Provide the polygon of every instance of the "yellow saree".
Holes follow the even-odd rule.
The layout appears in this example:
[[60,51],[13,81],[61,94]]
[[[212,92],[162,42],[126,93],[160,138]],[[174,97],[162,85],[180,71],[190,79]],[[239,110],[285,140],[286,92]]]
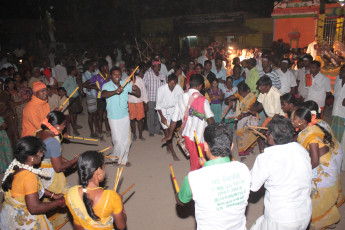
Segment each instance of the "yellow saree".
[[[28,211],[25,200],[25,195],[13,198],[10,191],[6,191],[4,195],[5,199],[3,203],[1,208],[0,219],[0,229],[18,229],[23,230],[21,229],[40,230],[44,229],[47,230],[53,230],[53,227],[47,218],[45,214],[37,215],[33,215]],[[44,189],[39,179],[38,180],[38,193],[40,199],[44,194]]]
[[80,196],[79,191],[80,186],[75,186],[70,188],[65,196],[66,203],[74,219],[74,223],[81,226],[87,230],[110,230],[114,229],[113,224],[114,221],[112,213],[118,213],[122,211],[122,205],[120,196],[112,190],[104,190],[104,191],[100,199],[96,205],[94,205],[93,209],[96,215],[100,216],[100,220],[98,221],[93,220],[89,215],[82,199]]
[[[45,189],[46,189],[56,194],[66,194],[67,192],[67,181],[65,176],[63,172],[59,173],[56,173],[51,163],[50,159],[44,159],[41,164],[41,168],[45,168],[45,169],[49,170],[51,177],[50,179],[42,179],[42,183]],[[61,228],[69,221],[68,211],[67,207],[63,209],[58,210],[60,211],[55,210],[53,211],[55,212],[50,215],[48,213],[48,218],[49,220],[52,224],[55,230],[57,230]],[[45,201],[49,201],[49,199],[45,197]]]
[[337,166],[336,161],[332,153],[333,148],[328,144],[323,141],[324,135],[323,131],[318,126],[314,125],[308,127],[300,132],[297,139],[300,144],[309,151],[310,151],[309,145],[313,143],[318,143],[320,149],[325,145],[329,147],[329,152],[320,157],[318,166],[313,169],[312,190],[311,196],[312,200],[312,219],[310,225],[310,229],[314,230],[323,228],[339,221],[340,217],[336,204],[339,193],[339,188]]

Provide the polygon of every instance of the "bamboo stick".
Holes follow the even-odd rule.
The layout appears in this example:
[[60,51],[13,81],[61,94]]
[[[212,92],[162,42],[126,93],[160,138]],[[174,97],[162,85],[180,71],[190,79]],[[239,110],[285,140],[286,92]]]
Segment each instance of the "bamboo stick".
[[249,128],[254,129],[261,129],[268,130],[268,127],[264,127],[254,126],[248,126]]
[[194,135],[198,150],[199,156],[201,158],[203,158],[204,157],[200,146],[199,147],[199,143],[196,132],[194,130]]
[[134,75],[136,71],[139,67],[138,65],[131,74],[126,80],[125,83],[120,87],[124,88],[129,81],[131,80],[132,76],[134,76]]
[[68,136],[68,138],[72,139],[76,139],[88,141],[100,141],[97,139],[93,139],[80,137],[72,136]]
[[102,153],[112,148],[112,146],[110,146],[104,149],[99,151],[101,153]]
[[125,191],[121,193],[121,196],[125,195],[135,184],[132,184],[132,185],[128,187]]
[[70,96],[69,94],[69,96],[62,104],[59,108],[60,109],[64,108],[63,107],[70,99],[79,88],[79,86],[77,87],[76,88],[71,94]]
[[119,173],[119,168],[117,168],[117,172],[114,185],[114,190],[116,193],[116,186]]
[[170,168],[173,181],[175,189],[176,192],[179,193],[179,189],[180,190],[177,182],[175,176],[173,169],[172,164],[170,164]]
[[115,187],[114,190],[116,192],[118,184],[120,180],[121,175],[123,170],[123,167],[121,167],[121,170],[120,170],[118,179]]

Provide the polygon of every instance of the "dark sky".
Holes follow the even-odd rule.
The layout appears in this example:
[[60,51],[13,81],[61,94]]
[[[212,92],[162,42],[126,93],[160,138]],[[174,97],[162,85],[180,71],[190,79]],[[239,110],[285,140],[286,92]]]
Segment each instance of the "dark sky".
[[133,13],[136,19],[174,16],[185,15],[223,12],[244,11],[263,17],[269,17],[272,11],[274,0],[181,0],[132,0],[47,0],[1,0],[0,5],[1,13],[0,18],[4,19],[9,18],[23,18],[38,19],[42,13],[50,6],[54,6],[54,16],[56,20],[63,20],[73,16],[73,14],[82,14],[102,16],[108,17],[107,14],[116,14],[111,17],[120,19],[122,21],[133,20]]
[[0,19],[38,19],[42,18],[42,24],[45,23],[45,11],[52,6],[51,13],[54,19],[57,30],[56,34],[58,41],[85,41],[99,39],[99,38],[107,40],[135,37],[140,34],[140,23],[142,19],[203,14],[209,14],[241,11],[248,12],[251,17],[270,17],[273,7],[274,0],[0,0],[0,8],[1,10]]

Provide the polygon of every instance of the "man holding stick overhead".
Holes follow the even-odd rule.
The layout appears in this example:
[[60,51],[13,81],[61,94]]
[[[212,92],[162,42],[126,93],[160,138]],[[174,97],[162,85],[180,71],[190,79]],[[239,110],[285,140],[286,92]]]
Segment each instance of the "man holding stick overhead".
[[182,119],[182,128],[183,130],[182,135],[185,140],[186,147],[190,154],[191,171],[198,169],[200,166],[198,159],[198,152],[197,147],[194,140],[194,133],[195,131],[200,142],[201,149],[204,150],[203,146],[204,138],[203,136],[206,125],[214,122],[213,115],[208,102],[204,96],[200,92],[204,86],[204,79],[202,75],[198,74],[192,74],[190,80],[190,89],[180,97],[175,107],[174,115],[172,115],[169,132],[169,136],[163,139],[163,141],[168,141],[172,139],[173,132],[176,127],[176,122]]
[[250,190],[250,172],[246,165],[240,162],[235,161],[231,161],[231,149],[233,136],[233,132],[229,125],[214,123],[206,127],[204,134],[205,142],[204,147],[208,161],[203,158],[199,158],[200,162],[205,164],[203,168],[190,172],[185,178],[181,188],[176,197],[177,203],[181,205],[188,203],[193,199],[195,203],[195,216],[198,230],[211,229],[242,230],[246,230],[246,223],[245,210],[248,203],[248,199]]
[[130,166],[128,160],[128,156],[129,150],[131,143],[131,135],[130,122],[128,108],[128,95],[129,93],[138,97],[140,97],[141,93],[140,89],[135,85],[130,84],[124,85],[124,83],[121,79],[122,75],[121,70],[117,67],[113,67],[110,71],[111,80],[103,85],[102,92],[102,98],[106,98],[107,106],[107,114],[111,131],[113,146],[114,144],[114,149],[112,155],[118,156],[118,164],[123,165]]

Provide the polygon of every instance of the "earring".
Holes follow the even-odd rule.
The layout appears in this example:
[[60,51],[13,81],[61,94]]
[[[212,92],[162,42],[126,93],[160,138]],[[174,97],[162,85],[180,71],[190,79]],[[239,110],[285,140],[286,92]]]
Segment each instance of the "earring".
[[31,158],[31,162],[32,161],[35,159]]

